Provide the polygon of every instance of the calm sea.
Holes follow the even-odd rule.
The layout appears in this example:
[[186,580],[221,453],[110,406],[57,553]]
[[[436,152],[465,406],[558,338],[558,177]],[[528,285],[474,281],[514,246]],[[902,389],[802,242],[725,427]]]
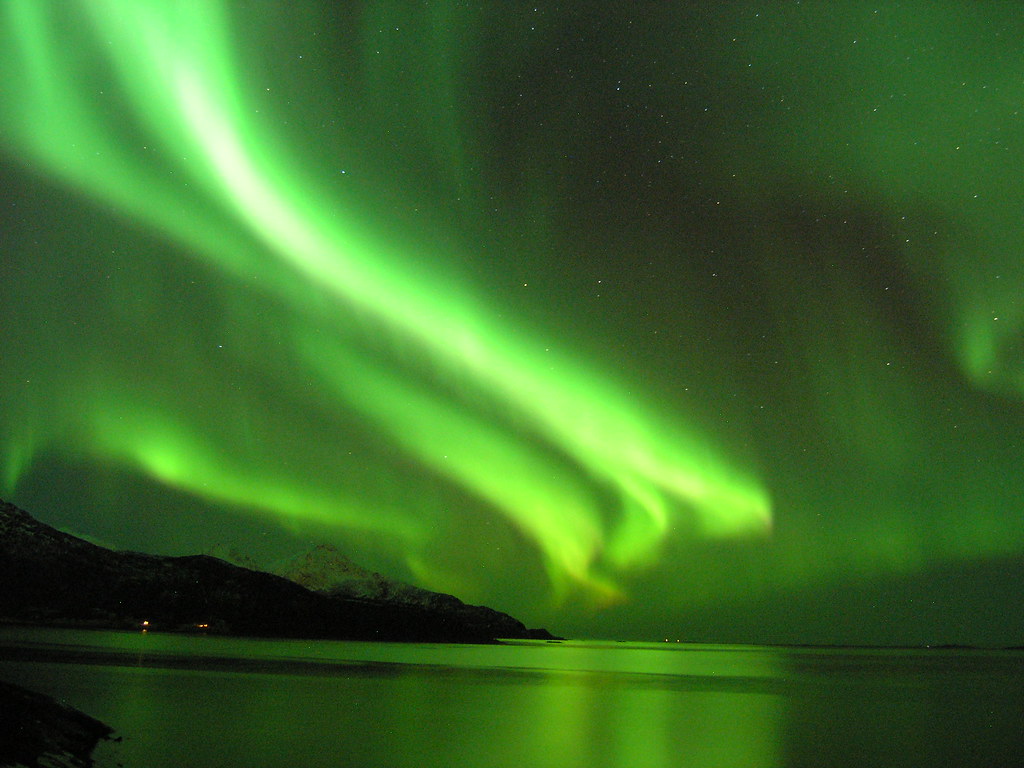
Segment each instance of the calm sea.
[[100,748],[97,765],[136,768],[317,766],[583,768],[810,766],[1007,766],[1024,764],[1024,654],[1012,651],[811,649],[596,642],[518,642],[488,646],[293,641],[0,627],[0,678],[57,697],[116,728],[124,741]]

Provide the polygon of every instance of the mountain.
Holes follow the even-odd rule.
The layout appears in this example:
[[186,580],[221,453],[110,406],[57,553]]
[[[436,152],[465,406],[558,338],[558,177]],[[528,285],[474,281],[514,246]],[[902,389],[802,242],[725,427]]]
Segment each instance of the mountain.
[[211,556],[237,566],[256,571],[267,570],[260,567],[254,559],[232,547],[221,544],[216,544],[200,553]]
[[237,566],[208,555],[169,557],[109,550],[47,526],[12,504],[0,502],[0,618],[15,621],[105,627],[226,632],[241,635],[344,639],[458,642],[490,642],[499,637],[525,638],[539,636],[511,617],[493,610],[437,610],[427,605],[388,602],[317,593],[280,576]]
[[412,599],[407,600],[403,597],[412,590],[428,592],[393,580],[357,565],[333,546],[321,544],[304,553],[271,566],[268,570],[303,586],[312,591],[345,597],[370,600],[416,602]]
[[[270,570],[275,573],[315,592],[337,598],[361,600],[419,610],[446,617],[451,622],[472,628],[474,632],[491,632],[500,637],[522,637],[523,625],[512,617],[488,607],[468,605],[454,596],[431,591],[389,578],[361,567],[331,545],[319,545],[308,552],[279,564]],[[555,639],[545,629],[526,630],[527,636],[537,639]]]

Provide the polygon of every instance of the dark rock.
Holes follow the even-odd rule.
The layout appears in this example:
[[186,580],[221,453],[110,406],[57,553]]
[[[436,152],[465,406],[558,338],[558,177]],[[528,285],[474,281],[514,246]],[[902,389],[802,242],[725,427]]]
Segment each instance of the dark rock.
[[53,699],[0,681],[0,747],[0,766],[52,766],[56,768],[85,768],[92,765],[91,754],[99,740],[109,739],[113,732],[110,727],[80,712]]

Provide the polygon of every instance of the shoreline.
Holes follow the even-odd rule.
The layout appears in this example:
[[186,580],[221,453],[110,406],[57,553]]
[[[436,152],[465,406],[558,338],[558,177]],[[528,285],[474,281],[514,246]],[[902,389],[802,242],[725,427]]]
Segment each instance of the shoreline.
[[92,754],[97,745],[104,741],[120,741],[110,726],[70,706],[50,697],[10,683],[0,681],[0,709],[6,713],[0,720],[0,765],[51,765],[72,768],[86,768],[93,765]]

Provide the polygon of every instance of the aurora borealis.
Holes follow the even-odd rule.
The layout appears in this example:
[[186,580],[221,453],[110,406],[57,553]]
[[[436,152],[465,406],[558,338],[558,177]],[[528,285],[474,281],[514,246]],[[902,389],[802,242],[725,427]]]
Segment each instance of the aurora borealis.
[[1024,564],[1022,211],[1024,12],[999,4],[676,4],[593,3],[576,10],[557,5],[468,3],[46,2],[8,0],[3,7],[0,66],[5,184],[0,463],[1,495],[52,522],[124,547],[185,554],[219,542],[280,558],[307,541],[331,540],[372,568],[573,633],[629,637],[704,632],[723,640],[1008,642],[1022,630],[1016,584]]

